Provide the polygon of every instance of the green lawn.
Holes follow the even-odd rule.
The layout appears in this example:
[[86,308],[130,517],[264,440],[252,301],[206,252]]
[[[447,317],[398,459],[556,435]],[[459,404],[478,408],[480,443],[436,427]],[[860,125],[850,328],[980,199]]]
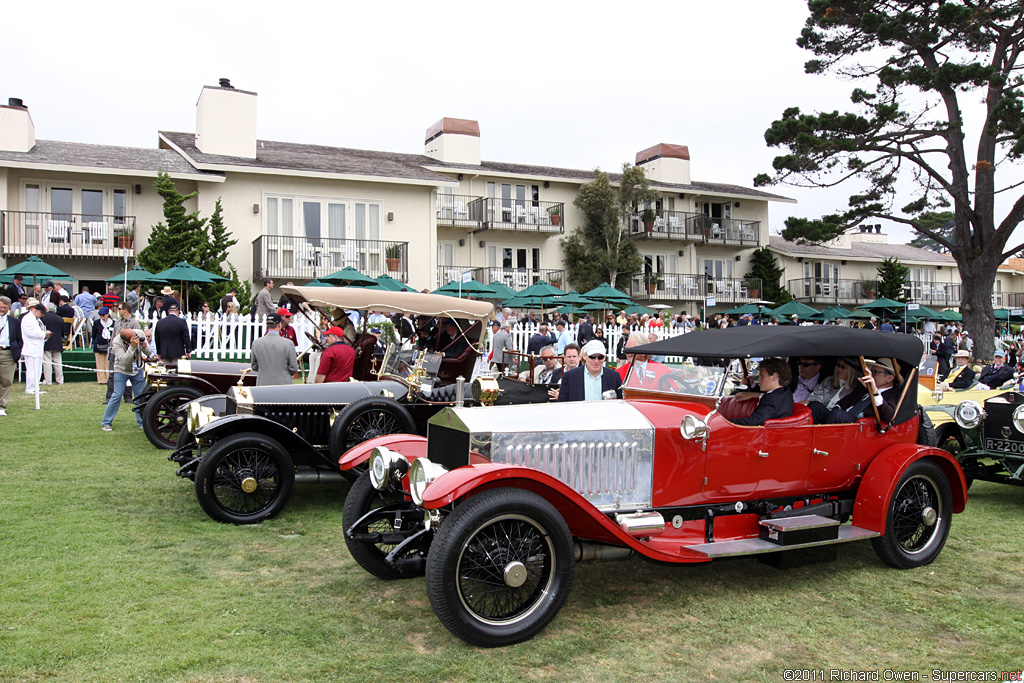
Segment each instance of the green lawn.
[[146,440],[126,408],[114,420],[115,433],[100,432],[102,386],[81,384],[50,388],[38,413],[16,384],[10,414],[0,422],[0,681],[97,681],[592,681],[783,680],[784,669],[1018,670],[1024,662],[1024,540],[1024,489],[976,483],[965,514],[955,516],[947,545],[933,566],[901,572],[882,565],[867,542],[839,547],[839,561],[779,571],[748,558],[690,567],[659,566],[642,561],[579,565],[572,595],[556,620],[534,640],[501,650],[473,649],[448,634],[432,613],[422,579],[383,583],[363,571],[348,556],[342,537],[341,512],[347,485],[297,485],[295,498],[278,518],[257,526],[235,527],[212,522],[197,506],[191,482],[174,477],[174,466]]

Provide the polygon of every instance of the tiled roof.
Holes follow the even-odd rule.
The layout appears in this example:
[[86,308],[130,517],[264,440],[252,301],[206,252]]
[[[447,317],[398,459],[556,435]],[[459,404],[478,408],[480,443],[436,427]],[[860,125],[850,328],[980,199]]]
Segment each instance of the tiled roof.
[[[482,161],[479,166],[460,163],[446,163],[422,154],[407,154],[316,145],[267,141],[257,141],[257,159],[251,159],[204,154],[196,148],[193,133],[161,132],[161,136],[179,148],[199,165],[229,165],[233,166],[336,173],[350,175],[405,178],[443,182],[452,179],[431,169],[441,169],[449,173],[462,173],[485,174],[489,172],[512,175],[545,177],[583,183],[593,180],[594,171],[487,161]],[[763,199],[788,201],[788,198],[740,186],[715,183],[693,182],[689,184],[651,183],[656,187],[679,192],[729,194]],[[619,182],[621,174],[610,174],[611,181]]]
[[194,133],[160,132],[161,136],[179,148],[191,159],[200,166],[210,165],[276,169],[375,177],[398,178],[439,182],[451,182],[451,177],[423,168],[432,160],[424,155],[405,154],[304,144],[257,140],[257,159],[206,154],[196,148]]
[[[425,157],[428,165],[435,168],[443,168],[449,172],[480,173],[492,172],[515,175],[548,177],[583,183],[590,182],[594,177],[593,171],[575,169],[484,161],[479,166],[462,164],[446,163]],[[695,181],[688,184],[682,184],[651,181],[652,188],[699,194],[705,192],[719,194],[746,196],[768,200],[792,201],[790,198],[736,185]],[[621,182],[621,174],[610,172],[609,177],[613,183]]]
[[0,161],[86,167],[100,169],[112,169],[142,171],[165,171],[172,174],[193,175],[201,176],[208,174],[198,170],[178,154],[170,150],[102,145],[44,140],[37,140],[35,146],[27,153],[0,151]]
[[955,265],[955,260],[949,254],[942,254],[904,244],[895,244],[864,242],[852,242],[849,248],[842,248],[832,244],[826,245],[800,244],[796,242],[788,241],[777,235],[769,235],[769,247],[789,255],[799,255],[822,256],[831,259],[858,259],[883,260],[892,256],[902,261],[933,263],[943,265]]

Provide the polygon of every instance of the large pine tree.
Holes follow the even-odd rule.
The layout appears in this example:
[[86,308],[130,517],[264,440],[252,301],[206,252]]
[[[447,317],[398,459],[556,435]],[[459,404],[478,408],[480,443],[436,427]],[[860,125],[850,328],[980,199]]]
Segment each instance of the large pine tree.
[[785,270],[778,265],[775,255],[765,246],[754,251],[751,257],[750,268],[744,277],[748,279],[759,279],[761,284],[761,299],[771,301],[777,306],[786,303],[791,300],[792,296],[782,281]]

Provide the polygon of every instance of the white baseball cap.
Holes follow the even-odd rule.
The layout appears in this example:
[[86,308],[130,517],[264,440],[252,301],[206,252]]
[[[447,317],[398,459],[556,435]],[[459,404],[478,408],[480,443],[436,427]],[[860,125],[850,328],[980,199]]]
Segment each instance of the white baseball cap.
[[587,356],[591,356],[599,354],[602,355],[607,355],[606,346],[599,340],[594,339],[588,342],[582,349],[583,354]]

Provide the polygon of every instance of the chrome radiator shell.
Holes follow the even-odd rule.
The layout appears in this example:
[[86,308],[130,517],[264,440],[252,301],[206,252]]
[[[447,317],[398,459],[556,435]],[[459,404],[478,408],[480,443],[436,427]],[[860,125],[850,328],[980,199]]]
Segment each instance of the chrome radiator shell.
[[651,506],[652,496],[654,428],[640,412],[625,401],[589,402],[467,408],[449,408],[431,418],[428,436],[428,457],[434,458],[430,444],[448,443],[444,454],[445,466],[469,463],[469,453],[452,453],[450,448],[467,448],[495,463],[505,463],[532,468],[546,473],[560,480],[598,508],[606,511],[638,509]]

